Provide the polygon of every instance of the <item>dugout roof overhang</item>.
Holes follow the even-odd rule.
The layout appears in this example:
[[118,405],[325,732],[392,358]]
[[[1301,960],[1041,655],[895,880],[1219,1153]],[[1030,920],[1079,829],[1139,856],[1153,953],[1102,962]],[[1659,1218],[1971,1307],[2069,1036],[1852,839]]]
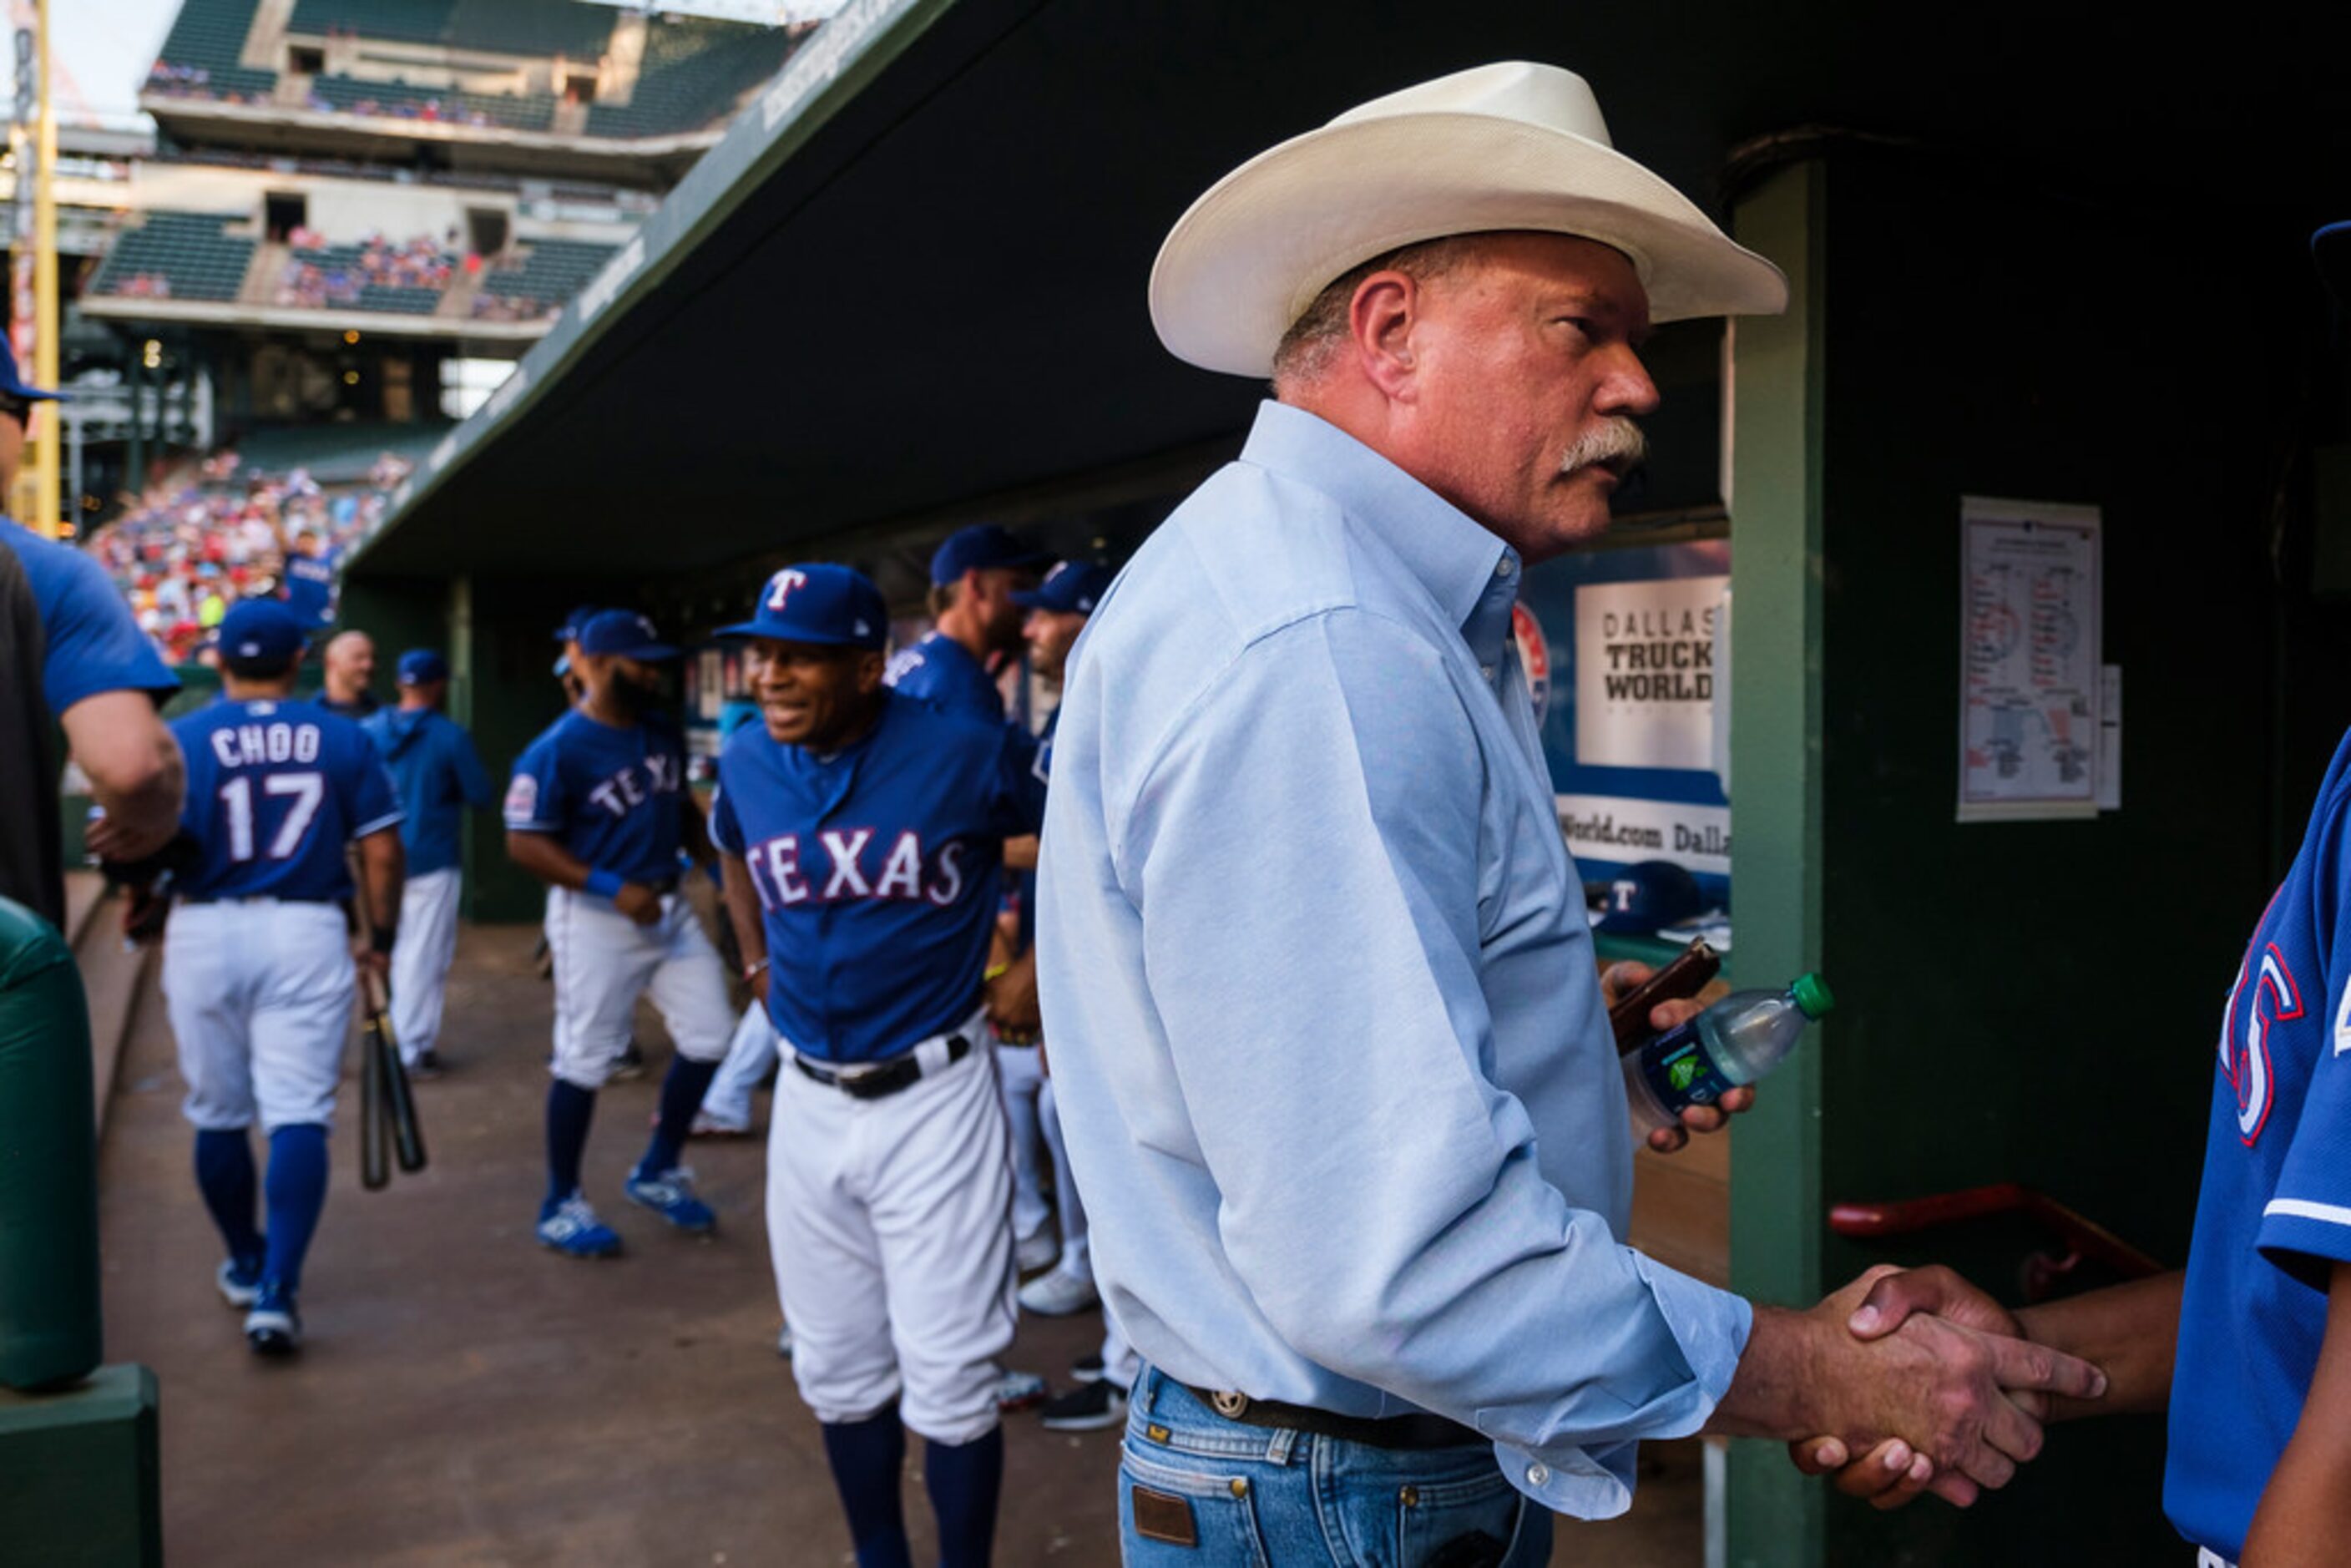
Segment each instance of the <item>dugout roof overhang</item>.
[[[1229,450],[1261,389],[1172,361],[1151,334],[1143,289],[1159,239],[1196,193],[1239,160],[1368,96],[1469,64],[1520,56],[1571,65],[1593,80],[1616,141],[1720,215],[1733,150],[1833,133],[1912,143],[2109,204],[2182,215],[2181,250],[2147,262],[2181,269],[2183,321],[2225,330],[2193,287],[2197,249],[2226,242],[2242,212],[2351,216],[2343,50],[2310,20],[2225,29],[2195,41],[2091,15],[1968,8],[1929,23],[1856,4],[1533,6],[1511,0],[1403,5],[1378,0],[1195,0],[1175,6],[1070,0],[856,0],[806,44],[485,408],[434,450],[354,569],[361,577],[562,571],[655,578],[998,510],[1016,517],[1170,486]],[[1917,324],[1980,350],[1999,325],[1969,320],[1966,300],[1918,300]],[[2029,266],[2031,235],[1991,238]]]

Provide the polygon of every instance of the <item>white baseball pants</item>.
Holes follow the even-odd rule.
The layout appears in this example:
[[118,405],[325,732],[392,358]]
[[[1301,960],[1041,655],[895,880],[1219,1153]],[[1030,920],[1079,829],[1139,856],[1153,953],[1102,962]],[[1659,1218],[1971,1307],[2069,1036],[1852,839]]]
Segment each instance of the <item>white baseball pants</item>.
[[444,1013],[447,977],[454,959],[457,937],[457,911],[463,874],[456,867],[413,875],[404,881],[400,925],[391,961],[391,1022],[403,1061],[413,1065],[423,1052],[435,1048]]
[[778,1062],[781,1042],[764,1005],[755,997],[739,1018],[725,1059],[706,1092],[700,1109],[707,1117],[730,1126],[747,1128],[751,1121],[754,1092],[769,1069]]
[[778,1077],[768,1136],[768,1229],[783,1311],[794,1332],[793,1374],[802,1396],[821,1422],[841,1423],[870,1417],[896,1399],[904,1426],[927,1439],[955,1445],[973,1442],[998,1425],[997,1358],[1012,1342],[1016,1318],[1006,1126],[990,1046],[981,1016],[963,1027],[977,1047],[962,1061],[947,1066],[944,1036],[916,1047],[925,1075],[912,1087],[884,1099],[861,1100],[808,1078],[788,1061]]
[[736,1022],[723,961],[708,940],[687,901],[674,892],[661,898],[661,918],[643,926],[619,912],[610,900],[571,890],[553,887],[548,900],[546,931],[555,968],[554,1075],[586,1090],[600,1090],[629,1041],[638,998],[649,994],[683,1057],[713,1062],[723,1058]]
[[344,913],[336,904],[254,900],[182,904],[171,913],[164,943],[162,983],[187,1094],[183,1108],[189,1122],[201,1130],[235,1130],[260,1121],[265,1134],[285,1125],[331,1123],[343,1053],[352,1019],[355,977]]
[[1036,1232],[1050,1216],[1041,1190],[1039,1156],[1041,1131],[1038,1103],[1046,1082],[1038,1047],[998,1046],[998,1072],[1010,1134],[1015,1187],[1011,1216],[1016,1237],[1026,1238]]

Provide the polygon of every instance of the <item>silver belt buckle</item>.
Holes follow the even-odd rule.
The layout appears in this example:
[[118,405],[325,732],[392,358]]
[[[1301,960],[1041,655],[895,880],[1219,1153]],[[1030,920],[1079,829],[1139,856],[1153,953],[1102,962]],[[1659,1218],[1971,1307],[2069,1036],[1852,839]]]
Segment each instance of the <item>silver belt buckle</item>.
[[1238,1421],[1245,1416],[1250,1406],[1251,1401],[1246,1395],[1230,1391],[1218,1391],[1211,1393],[1210,1403],[1216,1413],[1226,1419]]

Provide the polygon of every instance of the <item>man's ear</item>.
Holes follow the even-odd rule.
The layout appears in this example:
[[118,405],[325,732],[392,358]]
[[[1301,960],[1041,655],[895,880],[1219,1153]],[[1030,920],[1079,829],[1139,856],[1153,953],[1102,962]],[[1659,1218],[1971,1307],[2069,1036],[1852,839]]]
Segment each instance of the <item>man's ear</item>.
[[870,695],[881,687],[885,667],[883,653],[875,650],[865,650],[859,653],[856,669],[857,687],[861,694]]
[[1422,294],[1419,282],[1401,270],[1388,269],[1373,274],[1359,285],[1350,303],[1349,324],[1353,350],[1366,378],[1392,401],[1412,400],[1416,366],[1415,334],[1421,319]]

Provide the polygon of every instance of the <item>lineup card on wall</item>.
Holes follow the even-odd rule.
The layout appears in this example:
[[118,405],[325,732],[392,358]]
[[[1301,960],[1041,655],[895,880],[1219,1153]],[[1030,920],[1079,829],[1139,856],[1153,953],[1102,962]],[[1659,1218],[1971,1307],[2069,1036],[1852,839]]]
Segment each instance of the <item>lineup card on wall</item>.
[[1959,821],[2095,818],[2101,800],[2098,777],[2102,736],[2100,511],[2094,506],[1962,497],[1962,637]]

